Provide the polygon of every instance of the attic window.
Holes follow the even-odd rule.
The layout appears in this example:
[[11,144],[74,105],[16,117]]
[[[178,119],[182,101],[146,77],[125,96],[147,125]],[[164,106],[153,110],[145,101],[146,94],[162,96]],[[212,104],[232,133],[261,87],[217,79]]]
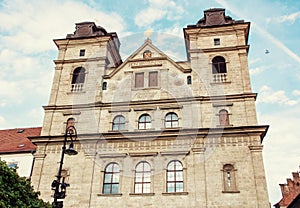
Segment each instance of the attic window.
[[22,148],[25,147],[25,144],[22,144],[18,145],[18,148]]
[[24,131],[24,129],[20,129],[16,132],[19,133],[23,133]]
[[79,55],[80,56],[85,56],[85,49],[81,49]]
[[143,53],[143,57],[144,59],[148,59],[151,58],[152,54],[153,53],[149,50],[145,50]]
[[220,38],[215,38],[214,41],[214,45],[220,45]]

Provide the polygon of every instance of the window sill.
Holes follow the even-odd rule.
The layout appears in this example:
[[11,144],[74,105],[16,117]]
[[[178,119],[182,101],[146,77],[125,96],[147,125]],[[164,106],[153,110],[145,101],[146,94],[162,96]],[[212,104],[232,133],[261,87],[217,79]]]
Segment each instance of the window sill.
[[239,193],[241,192],[237,190],[234,190],[230,191],[222,191],[222,193]]
[[67,92],[67,94],[77,94],[86,93],[86,91],[71,91]]
[[227,125],[217,125],[217,128],[224,128],[229,127],[233,127],[233,125],[231,124]]
[[123,195],[120,193],[116,193],[118,194],[97,194],[97,196],[108,197],[120,197]]
[[156,129],[154,128],[150,128],[146,129],[135,129],[134,131],[140,132],[147,131],[152,131]]
[[188,192],[165,192],[163,193],[161,194],[163,195],[188,195]]
[[231,84],[231,81],[227,81],[223,82],[212,82],[209,84],[213,85],[217,85],[226,84]]
[[153,196],[156,194],[154,193],[129,193],[129,196]]
[[117,133],[124,132],[128,132],[128,130],[110,130],[107,132],[112,133]]
[[164,127],[166,128],[161,128],[161,130],[179,130],[183,128],[181,127]]

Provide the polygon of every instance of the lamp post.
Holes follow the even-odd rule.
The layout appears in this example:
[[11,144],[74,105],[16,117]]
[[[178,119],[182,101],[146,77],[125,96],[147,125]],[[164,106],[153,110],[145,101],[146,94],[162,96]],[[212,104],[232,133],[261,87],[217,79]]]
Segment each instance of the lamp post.
[[[63,163],[65,153],[69,155],[76,155],[79,153],[75,150],[74,149],[74,145],[73,141],[77,138],[77,132],[74,126],[75,120],[74,118],[69,118],[67,121],[66,130],[64,135],[64,139],[62,149],[60,163],[58,171],[57,178],[52,182],[51,186],[54,191],[54,200],[52,204],[53,208],[62,208],[63,206],[63,201],[58,201],[58,199],[64,199],[66,196],[66,188],[71,185],[62,181],[61,183],[62,174],[61,176]],[[70,140],[69,148],[67,149],[66,150],[66,146],[68,138],[69,136]]]

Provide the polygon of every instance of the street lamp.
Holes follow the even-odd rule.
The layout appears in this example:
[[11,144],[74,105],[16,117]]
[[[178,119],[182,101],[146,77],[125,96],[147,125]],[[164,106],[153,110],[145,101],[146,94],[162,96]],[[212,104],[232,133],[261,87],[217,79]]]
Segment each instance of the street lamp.
[[[57,176],[57,179],[52,182],[51,186],[54,191],[54,200],[52,204],[53,208],[62,208],[63,206],[63,201],[58,201],[58,199],[64,199],[66,196],[66,188],[71,185],[62,181],[64,182],[61,182],[62,174],[61,176],[63,163],[65,153],[69,155],[76,155],[79,153],[74,149],[74,145],[73,141],[76,140],[77,136],[77,132],[75,127],[74,126],[75,122],[75,118],[69,118],[67,121],[66,130],[64,135],[64,139],[62,148],[61,157],[59,168]],[[67,140],[69,136],[70,140],[69,148],[67,150],[66,148]]]

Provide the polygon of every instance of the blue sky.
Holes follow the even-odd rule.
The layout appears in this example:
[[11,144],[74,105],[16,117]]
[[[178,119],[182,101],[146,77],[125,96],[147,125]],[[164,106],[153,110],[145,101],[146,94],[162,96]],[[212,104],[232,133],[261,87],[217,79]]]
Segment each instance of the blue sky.
[[[42,126],[43,114],[42,106],[47,105],[53,76],[54,68],[53,60],[57,58],[57,48],[51,39],[63,38],[68,34],[74,32],[75,22],[93,21],[102,26],[109,32],[117,32],[122,44],[121,49],[123,60],[132,52],[138,48],[143,42],[125,43],[138,37],[143,37],[144,31],[150,29],[156,34],[163,34],[167,37],[179,40],[173,48],[167,47],[158,39],[152,43],[176,60],[186,60],[182,28],[195,23],[203,16],[203,11],[214,7],[226,9],[226,14],[235,19],[241,19],[251,22],[250,36],[249,67],[253,91],[258,93],[257,108],[259,123],[271,125],[269,131],[263,143],[264,147],[264,157],[270,200],[273,205],[281,199],[280,189],[278,184],[286,182],[286,178],[291,177],[291,171],[299,171],[300,159],[299,147],[300,134],[297,128],[300,121],[300,56],[300,38],[300,1],[288,0],[254,0],[250,1],[224,0],[135,0],[130,1],[116,0],[112,1],[102,0],[71,1],[67,0],[38,1],[32,0],[9,0],[0,2],[0,62],[1,66],[0,81],[0,129],[24,127]],[[264,54],[266,49],[270,50],[270,54]]]

